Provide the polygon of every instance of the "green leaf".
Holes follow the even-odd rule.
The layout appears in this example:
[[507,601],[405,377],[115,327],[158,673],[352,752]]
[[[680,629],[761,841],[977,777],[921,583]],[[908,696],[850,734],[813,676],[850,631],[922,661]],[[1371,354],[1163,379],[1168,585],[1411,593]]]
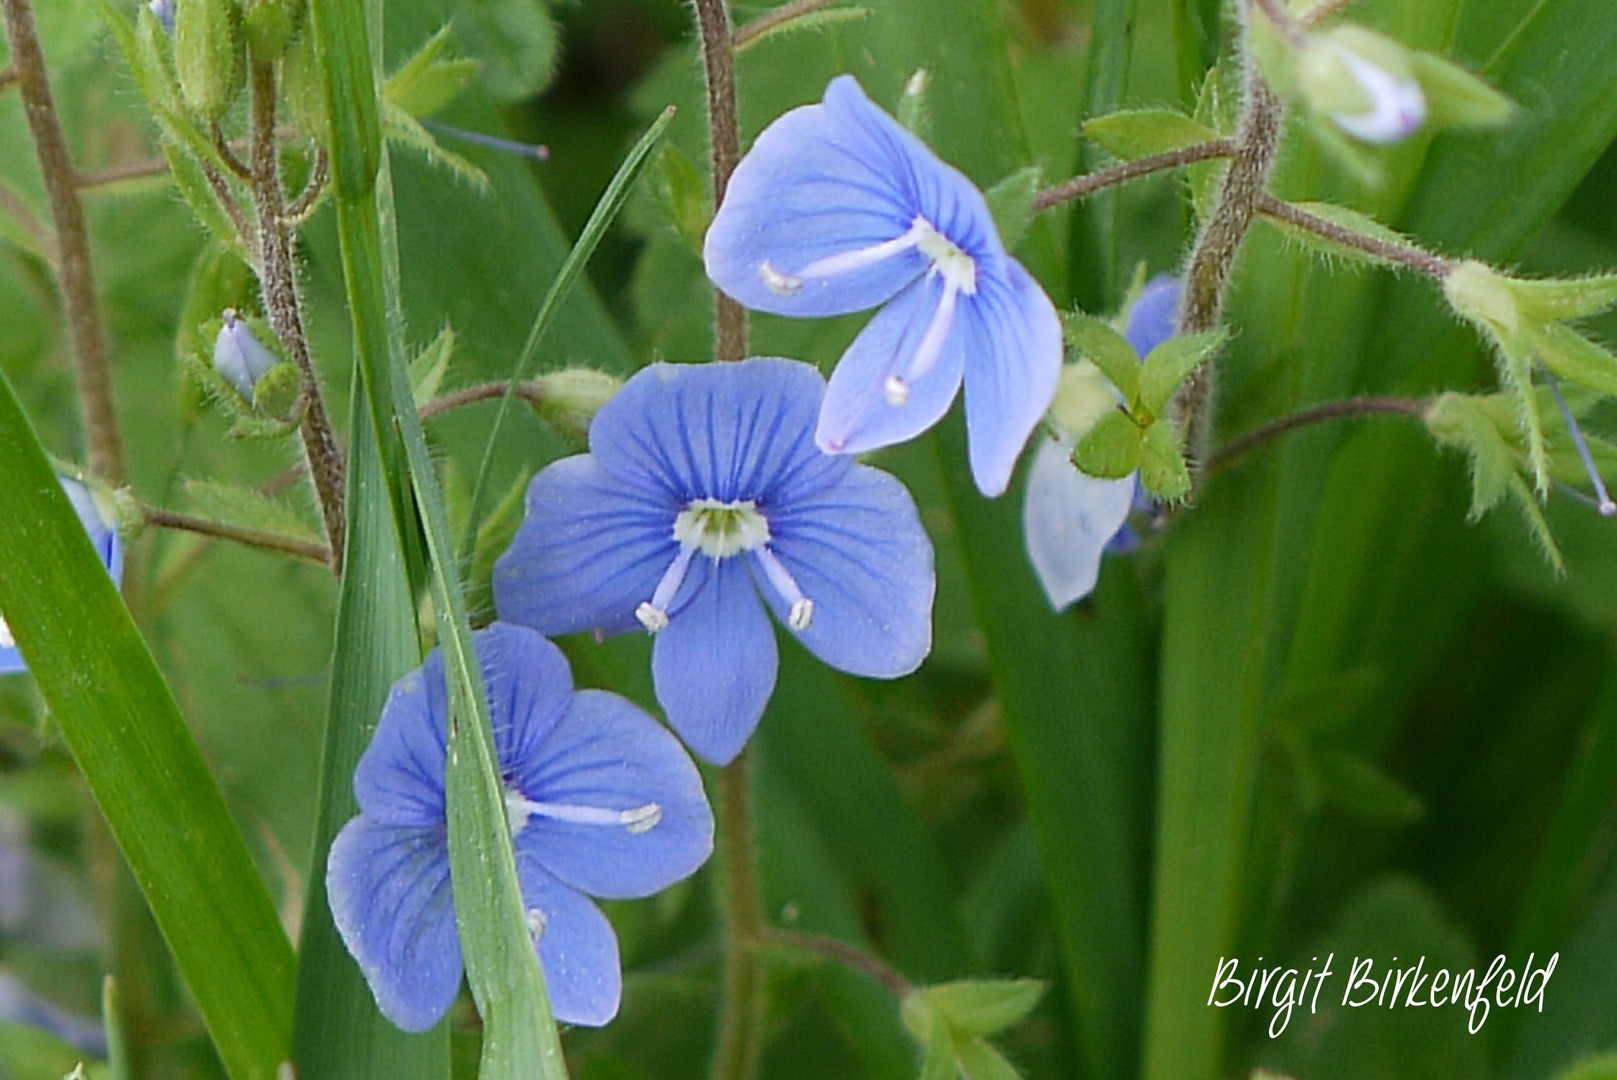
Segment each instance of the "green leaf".
[[1385,686],[1385,674],[1375,667],[1361,667],[1331,675],[1309,685],[1287,691],[1271,704],[1267,723],[1270,730],[1278,733],[1303,732],[1316,735],[1345,732],[1366,710]]
[[383,101],[384,133],[387,139],[422,153],[430,163],[446,169],[478,191],[485,193],[491,189],[488,179],[482,170],[461,155],[443,148],[434,135],[408,112],[391,101]]
[[1515,457],[1484,402],[1472,396],[1452,393],[1440,396],[1428,411],[1426,421],[1429,430],[1440,443],[1464,450],[1470,458],[1473,486],[1470,515],[1473,522],[1491,510],[1504,495],[1517,466]]
[[675,232],[693,252],[701,253],[704,239],[713,211],[705,180],[687,155],[671,142],[664,142],[651,166],[652,185],[659,204]]
[[1143,433],[1134,420],[1120,410],[1104,415],[1079,441],[1072,457],[1073,463],[1086,474],[1103,479],[1122,479],[1142,467]]
[[1535,492],[1531,490],[1521,476],[1512,471],[1507,481],[1507,489],[1514,499],[1535,543],[1546,560],[1557,575],[1565,574],[1566,570],[1564,559]]
[[414,399],[418,408],[435,398],[438,394],[455,348],[455,334],[452,326],[446,323],[432,342],[410,362],[408,373]]
[[232,1080],[270,1080],[285,1053],[290,1030],[294,958],[274,910],[217,787],[150,653],[87,538],[7,381],[0,377],[0,518],[9,523],[0,533],[0,565],[30,567],[30,573],[0,575],[0,605],[44,698],[184,975]]
[[1228,328],[1222,327],[1208,332],[1171,338],[1158,345],[1139,366],[1138,408],[1154,417],[1162,416],[1172,395],[1195,370],[1212,358],[1229,338]]
[[323,539],[314,526],[290,506],[253,488],[217,481],[189,480],[183,485],[186,501],[194,512],[206,518],[293,538],[316,542]]
[[1547,321],[1576,320],[1595,314],[1617,303],[1617,272],[1576,278],[1558,279],[1535,279],[1507,278],[1508,286],[1522,315]]
[[969,1036],[987,1036],[996,1034],[1021,1022],[1037,1005],[1045,992],[1045,983],[1034,979],[1009,980],[968,980],[925,987],[919,992],[956,1033]]
[[955,1043],[957,1059],[960,1068],[967,1080],[1021,1080],[1021,1075],[996,1049],[979,1037]]
[[[746,23],[737,28],[738,43],[733,49],[738,56],[765,41],[808,30],[826,30],[847,23],[859,21],[869,17],[871,13],[869,8],[834,6],[805,12],[786,19],[774,20],[761,29],[751,28]],[[760,16],[760,22],[769,16]]]
[[1091,119],[1082,124],[1086,136],[1120,159],[1130,161],[1222,139],[1223,135],[1217,130],[1178,112],[1161,109],[1143,109],[1117,112]]
[[1617,1053],[1604,1053],[1585,1058],[1556,1075],[1554,1080],[1617,1080]]
[[1435,126],[1499,126],[1512,120],[1517,111],[1512,101],[1480,78],[1458,65],[1427,52],[1413,52],[1411,58],[1414,74],[1426,99],[1428,122]]
[[[0,1021],[0,1060],[6,1063],[8,1078],[15,1076],[20,1080],[75,1080],[75,1071],[85,1059],[85,1055],[43,1028],[15,1021]],[[97,1066],[88,1071],[88,1080],[103,1080],[108,1074],[103,1067]]]
[[536,94],[548,84],[554,72],[559,43],[556,27],[545,4],[526,0],[467,0],[457,8],[454,24],[455,32],[470,53],[481,61],[481,82],[486,91],[501,104],[511,104]]
[[1026,236],[1034,217],[1032,200],[1042,185],[1042,171],[1036,166],[1029,166],[1005,177],[984,193],[988,206],[1006,251],[1014,251]]
[[1139,466],[1141,483],[1147,491],[1163,500],[1174,501],[1185,498],[1190,492],[1191,478],[1181,450],[1179,434],[1172,420],[1164,418],[1151,424],[1143,433]]
[[1070,347],[1082,357],[1091,361],[1108,377],[1122,395],[1125,403],[1132,407],[1139,397],[1141,361],[1131,344],[1110,323],[1080,311],[1074,311],[1064,317],[1063,322],[1066,339]]
[[443,60],[442,56],[450,41],[452,28],[445,25],[384,83],[383,96],[387,103],[398,107],[417,118],[430,116],[452,101],[477,73],[478,65],[474,59]]
[[[1283,233],[1286,237],[1313,252],[1331,259],[1338,259],[1357,264],[1377,266],[1395,266],[1391,261],[1282,220],[1264,216],[1263,221]],[[1402,247],[1414,247],[1407,238],[1360,212],[1330,203],[1308,202],[1296,204],[1297,208],[1335,225],[1375,240]]]
[[1425,811],[1423,802],[1373,763],[1350,751],[1329,747],[1316,747],[1312,755],[1315,774],[1325,798],[1347,812],[1365,821],[1392,825],[1405,824],[1422,816]]
[[1524,334],[1529,347],[1540,363],[1555,376],[1610,396],[1617,397],[1617,356],[1569,328],[1556,322],[1527,327]]

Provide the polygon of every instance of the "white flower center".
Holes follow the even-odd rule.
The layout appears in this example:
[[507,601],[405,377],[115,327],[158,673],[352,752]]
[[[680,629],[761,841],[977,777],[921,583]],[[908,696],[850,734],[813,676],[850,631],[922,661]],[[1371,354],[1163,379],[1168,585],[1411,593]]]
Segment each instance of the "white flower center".
[[519,835],[532,817],[538,816],[574,824],[624,827],[632,834],[644,833],[657,825],[662,818],[662,808],[655,802],[627,810],[617,810],[588,806],[539,802],[529,799],[519,791],[507,787],[505,797],[508,824],[513,838]]
[[0,648],[10,649],[15,647],[15,641],[3,616],[0,616]]
[[676,517],[671,536],[681,547],[662,577],[650,600],[637,606],[635,616],[649,632],[656,633],[669,624],[669,609],[689,569],[693,557],[700,551],[716,562],[743,553],[750,553],[770,584],[789,605],[788,623],[794,630],[806,630],[812,622],[814,606],[769,546],[771,535],[765,515],[757,509],[755,500],[736,500],[727,502],[707,497],[694,498]]

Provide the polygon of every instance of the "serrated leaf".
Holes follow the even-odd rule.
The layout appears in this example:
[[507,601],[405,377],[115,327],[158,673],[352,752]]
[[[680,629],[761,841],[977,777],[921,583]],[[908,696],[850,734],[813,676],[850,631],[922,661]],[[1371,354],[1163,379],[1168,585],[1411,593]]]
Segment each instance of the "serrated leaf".
[[1153,417],[1161,416],[1173,394],[1190,375],[1220,349],[1229,336],[1227,328],[1222,327],[1208,332],[1171,338],[1157,346],[1139,366],[1138,408]]
[[[862,20],[870,16],[870,9],[861,7],[829,7],[803,13],[790,18],[770,21],[768,25],[756,30],[745,24],[738,28],[733,52],[738,55],[765,41],[794,33],[811,30],[824,30],[844,24]],[[760,22],[769,17],[760,16]]]
[[323,542],[323,538],[316,529],[291,507],[255,489],[218,481],[188,480],[183,485],[185,501],[192,512],[212,520],[316,543]]
[[1021,1074],[993,1047],[980,1037],[956,1042],[955,1049],[958,1065],[966,1080],[1021,1080]]
[[409,113],[390,101],[383,101],[384,120],[383,128],[386,138],[422,153],[431,164],[444,168],[480,192],[486,193],[490,187],[486,174],[463,156],[443,148],[432,134]]
[[1142,456],[1142,432],[1132,419],[1121,411],[1114,411],[1103,416],[1080,440],[1073,454],[1073,462],[1084,474],[1103,479],[1121,479],[1140,469]]
[[1120,111],[1086,121],[1083,125],[1084,135],[1115,156],[1126,162],[1221,139],[1223,135],[1215,129],[1200,121],[1174,111],[1158,109]]
[[1508,488],[1518,507],[1537,547],[1558,576],[1565,574],[1566,570],[1564,559],[1555,540],[1538,499],[1520,475],[1512,472],[1507,481]]
[[[1429,432],[1441,443],[1462,449],[1470,459],[1473,491],[1469,517],[1474,522],[1491,510],[1505,493],[1517,466],[1516,459],[1502,433],[1490,399],[1452,393],[1441,395],[1427,412],[1426,421]],[[1512,413],[1508,422],[1515,421]]]
[[1173,501],[1185,498],[1191,490],[1191,478],[1181,449],[1179,436],[1173,421],[1165,418],[1152,423],[1143,433],[1139,466],[1141,483],[1148,492],[1164,500]]
[[1315,747],[1314,752],[1314,773],[1325,799],[1362,820],[1384,824],[1403,824],[1419,817],[1426,811],[1422,801],[1373,763],[1352,752],[1332,747]]
[[1414,74],[1426,99],[1428,122],[1436,126],[1496,126],[1506,123],[1515,115],[1516,107],[1512,101],[1477,76],[1457,65],[1428,52],[1414,52],[1411,57]]
[[1557,323],[1528,326],[1524,332],[1530,349],[1544,367],[1558,377],[1610,396],[1617,397],[1617,357],[1572,329]]
[[1034,217],[1032,201],[1042,184],[1042,172],[1037,166],[1030,166],[1004,177],[984,193],[985,198],[1005,249],[1013,252],[1025,237]]
[[1032,979],[1009,980],[967,980],[925,987],[919,992],[957,1034],[971,1036],[992,1035],[1018,1024],[1035,1008],[1045,992],[1045,983]]
[[445,60],[441,58],[450,40],[452,28],[446,25],[435,34],[407,61],[387,79],[383,89],[384,100],[419,118],[429,116],[448,104],[476,75],[478,63],[471,59]]
[[1063,320],[1066,341],[1081,357],[1094,363],[1118,389],[1127,405],[1133,406],[1139,395],[1140,359],[1125,337],[1107,322],[1079,310],[1066,314]]
[[1617,303],[1617,273],[1607,273],[1579,278],[1559,279],[1534,279],[1508,278],[1508,286],[1515,298],[1518,310],[1525,316],[1549,321],[1576,320],[1595,314]]
[[[1412,246],[1407,238],[1360,212],[1335,204],[1316,202],[1294,204],[1296,208],[1320,218],[1329,223],[1373,239],[1399,246]],[[1342,243],[1286,221],[1265,217],[1264,221],[1284,234],[1291,240],[1312,251],[1334,259],[1375,266],[1393,266],[1390,261],[1368,252]]]
[[409,366],[409,379],[418,409],[437,396],[448,368],[455,346],[455,334],[453,328],[446,323],[432,342],[412,360]]

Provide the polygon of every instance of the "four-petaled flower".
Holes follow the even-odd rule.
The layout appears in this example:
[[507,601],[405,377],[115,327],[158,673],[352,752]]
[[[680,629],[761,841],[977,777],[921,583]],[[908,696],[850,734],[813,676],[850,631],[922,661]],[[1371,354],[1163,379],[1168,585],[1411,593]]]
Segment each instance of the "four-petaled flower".
[[757,724],[775,683],[779,655],[765,605],[822,661],[852,674],[888,678],[912,672],[930,650],[934,555],[908,491],[888,474],[818,450],[812,436],[825,382],[812,366],[788,359],[757,358],[735,363],[692,365],[655,364],[634,376],[596,415],[589,431],[590,453],[555,462],[535,477],[528,491],[526,520],[493,574],[499,616],[550,634],[590,630],[609,635],[640,627],[656,634],[652,657],[655,693],[673,727],[700,756],[721,764],[734,759]]
[[843,314],[884,304],[845,353],[830,380],[815,436],[820,447],[830,453],[857,453],[908,440],[943,417],[964,377],[971,468],[979,490],[990,496],[1004,492],[1021,449],[1052,400],[1062,361],[1061,329],[1052,302],[1022,266],[1005,251],[981,191],[868,99],[851,75],[832,80],[821,103],[793,109],[765,128],[735,171],[705,240],[706,272],[720,289],[747,307],[783,315],[813,317]]
[[[712,852],[713,821],[695,765],[673,736],[630,702],[601,690],[574,691],[569,666],[558,648],[532,630],[498,623],[473,638],[488,698],[521,888],[555,1015],[562,1022],[602,1025],[616,1014],[622,987],[617,946],[611,924],[584,894],[618,899],[646,896],[694,872]],[[451,887],[445,795],[447,697],[442,658],[435,649],[421,669],[396,683],[353,780],[360,811],[338,834],[328,857],[327,891],[336,926],[369,982],[381,1012],[403,1029],[423,1031],[443,1016],[457,994],[463,969]]]
[[[1130,511],[1145,506],[1136,473],[1116,480],[1086,476],[1071,463],[1073,447],[1089,425],[1118,403],[1118,392],[1093,364],[1083,361],[1066,368],[1051,425],[1061,429],[1055,438],[1042,440],[1029,470],[1024,507],[1024,533],[1028,552],[1043,589],[1055,610],[1061,610],[1087,595],[1095,586],[1103,553],[1131,551],[1138,541],[1126,521]],[[1124,335],[1141,358],[1173,335],[1182,289],[1179,279],[1161,274],[1146,285],[1128,311]]]
[[[103,510],[88,487],[80,481],[67,477],[60,477],[60,482],[104,566],[116,584],[121,584],[124,555],[123,544],[117,533],[112,514]],[[26,671],[26,666],[2,614],[0,614],[0,675]]]

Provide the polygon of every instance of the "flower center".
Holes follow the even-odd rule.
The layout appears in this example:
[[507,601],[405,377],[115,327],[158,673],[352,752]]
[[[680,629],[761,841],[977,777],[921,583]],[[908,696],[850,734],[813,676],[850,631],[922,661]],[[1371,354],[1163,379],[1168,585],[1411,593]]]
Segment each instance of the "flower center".
[[671,536],[681,547],[661,578],[650,600],[637,606],[635,616],[649,632],[656,633],[669,625],[668,611],[683,582],[694,556],[699,552],[717,561],[743,553],[750,553],[770,583],[789,606],[788,622],[795,630],[806,630],[812,621],[813,602],[804,596],[794,579],[768,545],[771,536],[767,520],[753,500],[724,501],[703,497],[692,500],[676,517]]
[[508,824],[513,838],[520,834],[532,817],[538,816],[575,824],[623,827],[632,834],[644,833],[657,825],[662,818],[662,808],[655,802],[627,810],[616,810],[587,806],[538,802],[527,798],[520,792],[507,787],[505,797]]
[[759,265],[759,274],[766,287],[779,296],[795,295],[806,281],[826,279],[861,270],[913,249],[929,260],[928,276],[942,276],[943,290],[937,306],[914,353],[884,380],[883,389],[888,404],[898,408],[909,400],[911,386],[933,369],[951,330],[959,295],[973,296],[977,290],[977,261],[924,217],[917,214],[908,231],[895,238],[862,248],[829,256],[811,262],[795,274],[784,273],[766,261]]
[[0,648],[10,649],[15,647],[15,641],[3,616],[0,616]]

